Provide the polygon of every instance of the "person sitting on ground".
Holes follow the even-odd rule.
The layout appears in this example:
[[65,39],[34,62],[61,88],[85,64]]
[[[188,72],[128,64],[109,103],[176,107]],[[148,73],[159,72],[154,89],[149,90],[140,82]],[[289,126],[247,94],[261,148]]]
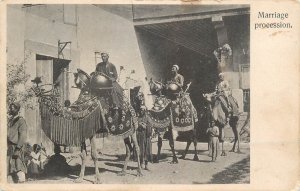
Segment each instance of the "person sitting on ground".
[[28,166],[28,173],[29,177],[34,178],[32,179],[37,179],[42,170],[41,152],[41,148],[38,144],[34,144],[33,146],[33,150],[30,154],[30,157],[31,159]]
[[45,172],[44,170],[45,175],[50,176],[62,176],[67,175],[70,171],[70,167],[66,161],[66,158],[60,154],[61,152],[60,146],[57,144],[55,144],[54,152],[55,154],[51,156],[48,162],[45,166]]

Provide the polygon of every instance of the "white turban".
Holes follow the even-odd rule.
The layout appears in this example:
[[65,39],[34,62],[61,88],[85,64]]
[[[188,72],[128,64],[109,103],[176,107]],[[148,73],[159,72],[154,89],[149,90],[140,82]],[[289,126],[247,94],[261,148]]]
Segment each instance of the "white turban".
[[101,56],[105,54],[108,56],[109,56],[109,53],[107,52],[101,52]]
[[179,70],[179,66],[178,65],[174,65],[171,67],[175,67],[178,71]]

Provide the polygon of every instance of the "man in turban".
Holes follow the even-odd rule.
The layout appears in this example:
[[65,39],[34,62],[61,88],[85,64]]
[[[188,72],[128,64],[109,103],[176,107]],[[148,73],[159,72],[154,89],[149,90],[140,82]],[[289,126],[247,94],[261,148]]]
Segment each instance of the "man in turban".
[[219,81],[217,85],[216,84],[216,89],[215,89],[217,94],[222,94],[226,96],[227,98],[230,90],[230,87],[228,82],[229,81],[225,80],[224,75],[224,73],[220,73],[219,76]]
[[8,176],[14,178],[16,178],[18,183],[22,183],[25,182],[25,173],[27,173],[27,168],[25,162],[25,156],[24,156],[26,137],[27,139],[27,127],[25,119],[23,117],[19,116],[20,107],[21,107],[19,103],[16,102],[9,105],[9,113],[11,117],[9,121],[7,135],[7,142],[8,146],[7,157]]
[[179,69],[179,66],[177,65],[173,65],[171,71],[172,74],[171,79],[170,81],[176,84],[181,88],[183,87],[184,83],[184,77],[180,74],[178,73]]
[[108,61],[109,59],[109,54],[106,52],[102,52],[101,54],[102,62],[98,63],[96,67],[96,71],[99,72],[101,72],[108,76],[112,81],[116,81],[118,77],[116,68],[113,64]]
[[113,84],[113,88],[111,93],[113,105],[114,109],[122,109],[123,107],[123,89],[117,82],[118,76],[117,71],[115,65],[111,63],[108,61],[109,57],[109,54],[106,52],[102,52],[101,54],[102,62],[98,63],[96,67],[96,72],[100,72],[104,74],[110,78],[112,80]]

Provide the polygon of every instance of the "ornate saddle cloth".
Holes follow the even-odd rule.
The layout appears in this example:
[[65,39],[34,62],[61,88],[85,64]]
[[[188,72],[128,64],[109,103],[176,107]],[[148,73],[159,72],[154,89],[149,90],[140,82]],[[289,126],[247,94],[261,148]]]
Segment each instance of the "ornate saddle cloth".
[[197,116],[197,112],[192,103],[188,95],[184,95],[184,96],[179,99],[180,100],[172,101],[171,108],[171,124],[173,129],[179,131],[188,131],[193,129],[194,127],[194,122],[196,122],[198,121]]
[[78,146],[86,139],[96,134],[101,133],[103,137],[105,132],[113,136],[119,136],[126,137],[130,135],[134,132],[133,120],[132,116],[134,115],[128,105],[121,113],[121,115],[110,115],[108,104],[104,101],[96,97],[91,96],[87,94],[81,94],[76,102],[75,102],[68,108],[64,108],[54,99],[50,97],[42,98],[40,100],[40,104],[41,122],[42,128],[47,136],[54,142],[61,145]]
[[[41,125],[46,135],[54,142],[58,144],[64,145],[75,146],[80,146],[83,141],[88,138],[95,134],[104,126],[104,122],[101,116],[102,110],[100,103],[97,99],[93,99],[89,97],[89,101],[81,102],[80,101],[68,108],[63,107],[50,98],[41,98],[40,101]],[[78,99],[88,99],[85,95]]]
[[122,109],[116,110],[110,107],[110,103],[109,102],[106,98],[102,97],[98,98],[99,99],[104,112],[104,116],[106,123],[107,130],[111,136],[120,136],[124,138],[125,138],[133,134],[135,128],[134,124],[136,119],[136,115],[134,110],[132,106],[130,105],[128,100],[127,100],[124,95],[123,99],[123,102]]
[[169,105],[171,101],[164,96],[158,96],[160,97],[156,97],[153,108],[152,109],[147,111],[146,114],[147,119],[151,127],[155,129],[155,131],[164,132],[170,125],[170,110]]

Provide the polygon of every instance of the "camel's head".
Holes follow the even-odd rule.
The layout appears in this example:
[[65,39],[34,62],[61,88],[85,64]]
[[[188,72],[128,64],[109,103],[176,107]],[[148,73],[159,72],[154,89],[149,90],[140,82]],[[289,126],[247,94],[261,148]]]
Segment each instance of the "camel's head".
[[211,103],[213,100],[215,96],[215,93],[206,93],[202,94],[206,101],[207,101]]
[[151,78],[149,82],[149,85],[151,94],[156,95],[161,95],[164,88],[164,87],[163,83],[157,81],[153,81],[152,78]]
[[77,88],[82,89],[88,88],[90,84],[90,76],[82,70],[81,69],[77,69],[77,73],[74,73],[74,82]]

